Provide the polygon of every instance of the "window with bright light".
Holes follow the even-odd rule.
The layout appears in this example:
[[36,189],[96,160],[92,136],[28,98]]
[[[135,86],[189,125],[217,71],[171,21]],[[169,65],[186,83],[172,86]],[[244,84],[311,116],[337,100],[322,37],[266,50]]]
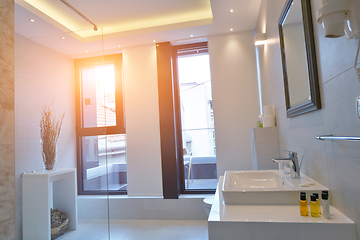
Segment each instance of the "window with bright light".
[[178,49],[177,66],[178,80],[180,95],[180,104],[182,137],[183,159],[183,174],[182,179],[185,193],[188,190],[211,190],[215,189],[217,184],[216,161],[216,151],[215,140],[214,119],[212,105],[211,79],[210,72],[209,55],[207,51],[207,47],[200,46],[200,48],[190,49]]
[[124,123],[123,111],[121,71],[121,54],[75,60],[77,93],[76,97],[77,117],[78,158],[78,181],[80,194],[91,194],[126,193],[127,187],[126,138]]

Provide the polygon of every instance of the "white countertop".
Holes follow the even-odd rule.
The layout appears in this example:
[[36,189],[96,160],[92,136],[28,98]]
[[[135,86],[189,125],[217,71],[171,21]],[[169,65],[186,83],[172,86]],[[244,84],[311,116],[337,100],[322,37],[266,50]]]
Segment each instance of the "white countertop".
[[55,176],[66,173],[72,172],[76,172],[76,168],[60,168],[62,169],[58,169],[47,171],[36,171],[25,173],[22,174],[22,178],[46,178]]
[[221,187],[223,183],[223,176],[221,176],[219,181],[214,200],[208,221],[235,222],[271,222],[294,223],[326,223],[349,224],[353,224],[355,223],[331,205],[330,207],[331,219],[326,219],[321,216],[317,218],[309,216],[305,217],[300,215],[299,210],[299,205],[225,205],[223,202]]

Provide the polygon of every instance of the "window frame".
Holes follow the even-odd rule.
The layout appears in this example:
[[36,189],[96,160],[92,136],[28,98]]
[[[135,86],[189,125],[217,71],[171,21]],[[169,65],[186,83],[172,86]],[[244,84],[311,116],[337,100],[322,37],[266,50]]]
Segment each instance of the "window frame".
[[180,91],[178,75],[178,63],[177,58],[180,56],[186,56],[193,55],[201,53],[208,53],[208,42],[200,42],[198,43],[189,44],[181,45],[177,45],[173,46],[172,60],[173,66],[173,76],[174,96],[175,114],[176,138],[178,162],[178,167],[179,173],[178,177],[179,185],[179,190],[181,194],[214,194],[217,188],[211,189],[186,189],[185,185],[184,164],[182,140],[181,112],[180,99]]
[[[111,190],[100,190],[96,191],[84,190],[82,151],[82,137],[89,136],[93,136],[119,134],[126,134],[125,121],[123,91],[122,70],[122,54],[112,54],[112,55],[75,59],[74,63],[75,67],[75,98],[76,120],[77,155],[77,163],[78,195],[122,195],[127,194],[127,190],[121,190],[117,191]],[[83,125],[82,96],[81,68],[88,66],[102,65],[107,63],[114,63],[115,71],[115,93],[116,115],[116,126],[84,128]]]

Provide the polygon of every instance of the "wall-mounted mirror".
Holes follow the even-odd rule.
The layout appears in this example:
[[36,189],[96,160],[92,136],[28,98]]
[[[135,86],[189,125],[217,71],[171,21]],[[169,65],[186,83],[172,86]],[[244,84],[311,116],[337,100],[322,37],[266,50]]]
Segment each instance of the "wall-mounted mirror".
[[287,113],[287,117],[292,117],[312,111],[320,108],[320,98],[314,40],[310,0],[287,0],[279,20],[279,30],[283,71],[285,96]]

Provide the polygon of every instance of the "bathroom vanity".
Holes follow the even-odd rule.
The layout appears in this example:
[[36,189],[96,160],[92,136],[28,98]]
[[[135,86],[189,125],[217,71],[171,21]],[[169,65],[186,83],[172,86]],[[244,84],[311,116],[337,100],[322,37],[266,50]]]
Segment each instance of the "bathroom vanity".
[[218,185],[210,214],[208,220],[209,240],[228,240],[232,239],[253,240],[275,240],[282,239],[303,240],[307,239],[326,240],[336,240],[341,239],[352,240],[356,240],[355,225],[356,224],[331,205],[330,210],[331,215],[330,219],[324,219],[323,216],[316,218],[310,216],[304,217],[299,215],[299,205],[297,204],[237,204],[225,204],[222,191],[224,177],[221,175]]

